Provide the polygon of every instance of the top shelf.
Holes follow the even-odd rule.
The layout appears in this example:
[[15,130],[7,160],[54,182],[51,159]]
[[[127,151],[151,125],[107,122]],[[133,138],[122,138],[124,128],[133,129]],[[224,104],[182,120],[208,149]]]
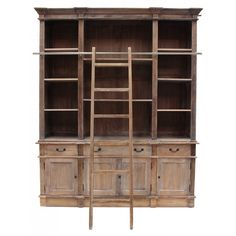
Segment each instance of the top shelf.
[[[99,51],[125,51],[129,45],[132,47],[133,51],[147,52],[152,50],[153,30],[152,21],[134,20],[115,20],[111,21],[107,20],[101,20],[99,21],[95,20],[85,21],[84,26],[84,35],[78,35],[80,34],[78,20],[51,20],[49,21],[45,21],[45,52],[54,52],[58,51],[65,52],[74,52],[78,51],[79,43],[79,38],[82,36],[84,39],[84,51],[91,51],[92,46],[96,46]],[[160,52],[167,51],[191,52],[192,44],[192,21],[159,20],[157,32],[158,38],[158,47]]]

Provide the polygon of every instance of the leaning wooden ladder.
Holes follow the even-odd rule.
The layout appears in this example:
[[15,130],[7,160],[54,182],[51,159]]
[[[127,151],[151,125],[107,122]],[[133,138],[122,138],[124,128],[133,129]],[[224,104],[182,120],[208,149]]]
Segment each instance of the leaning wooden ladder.
[[[96,62],[96,50],[94,46],[92,49],[92,56],[91,79],[91,102],[90,125],[90,150],[89,169],[89,173],[90,193],[89,216],[89,229],[92,229],[93,225],[93,205],[95,202],[96,198],[94,198],[94,173],[117,173],[124,172],[129,175],[129,181],[130,185],[129,198],[128,200],[130,204],[130,229],[133,229],[133,119],[132,96],[132,58],[131,47],[128,47],[128,63],[117,63],[119,62],[114,63],[108,62],[110,63],[104,63],[106,62],[100,63]],[[126,143],[129,147],[129,168],[126,172],[123,170],[106,170],[94,171],[94,146],[98,143],[94,139],[94,120],[100,118],[111,118],[124,119],[122,118],[128,119],[129,123],[129,132],[128,130],[129,135],[128,139]],[[95,114],[94,110],[95,102],[95,92],[128,92],[129,114]],[[128,67],[128,88],[95,88],[95,73],[96,67]]]

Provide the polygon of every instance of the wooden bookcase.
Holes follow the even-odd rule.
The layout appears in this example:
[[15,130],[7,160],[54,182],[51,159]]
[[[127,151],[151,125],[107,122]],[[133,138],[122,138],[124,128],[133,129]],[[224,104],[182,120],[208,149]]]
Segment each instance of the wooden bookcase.
[[[90,113],[91,95],[91,54],[83,52],[90,52],[94,46],[97,52],[127,52],[127,48],[131,47],[133,52],[143,52],[143,54],[133,54],[132,62],[133,82],[133,140],[134,144],[133,157],[133,194],[135,207],[194,207],[194,193],[196,130],[196,73],[197,41],[197,20],[201,9],[173,9],[157,8],[135,9],[116,9],[82,8],[60,9],[36,8],[40,23],[40,135],[39,143],[40,149],[40,175],[41,179],[40,202],[42,206],[64,206],[85,207],[89,206]],[[104,141],[104,145],[95,146],[94,151],[98,157],[93,165],[96,170],[110,169],[125,169],[129,163],[127,159],[128,147],[116,145],[116,141],[125,140],[128,133],[128,121],[123,119],[100,119],[95,121],[95,135],[98,140]],[[122,201],[122,197],[129,195],[129,178],[126,173],[120,174],[107,173],[94,175],[94,195],[103,200],[94,206],[129,206],[129,203]],[[127,93],[97,93],[95,100],[97,113],[115,113],[124,114],[128,112]],[[127,70],[119,68],[97,68],[96,73],[96,87],[109,88],[127,88]],[[125,59],[125,55],[114,55],[109,54],[99,56],[99,60],[104,62],[111,61],[119,62]],[[112,145],[105,145],[106,141],[111,141]]]

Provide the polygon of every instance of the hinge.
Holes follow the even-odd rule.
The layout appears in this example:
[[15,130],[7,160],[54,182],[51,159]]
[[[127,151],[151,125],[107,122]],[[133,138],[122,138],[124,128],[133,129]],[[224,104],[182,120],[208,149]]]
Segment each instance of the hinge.
[[82,184],[82,191],[84,191],[84,184]]
[[82,168],[84,171],[84,162],[82,162]]
[[150,184],[150,193],[152,190],[152,184]]
[[44,193],[46,193],[46,186],[44,184]]
[[45,171],[45,161],[43,164],[43,168]]
[[153,167],[153,163],[151,161],[151,171]]

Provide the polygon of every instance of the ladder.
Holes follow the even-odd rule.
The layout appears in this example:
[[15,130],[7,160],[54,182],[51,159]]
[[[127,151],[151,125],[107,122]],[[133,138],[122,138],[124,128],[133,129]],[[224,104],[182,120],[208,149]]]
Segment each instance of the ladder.
[[[91,76],[91,102],[90,125],[90,147],[89,170],[90,196],[89,207],[89,229],[92,229],[93,225],[93,205],[96,201],[96,198],[94,196],[94,173],[127,173],[129,176],[129,198],[128,200],[130,208],[130,229],[133,229],[133,118],[132,95],[132,58],[131,47],[128,47],[128,59],[126,63],[122,62],[122,63],[115,62],[115,63],[108,62],[110,63],[104,62],[100,63],[96,62],[96,48],[92,46],[92,53]],[[113,119],[111,118],[122,119],[128,119],[129,123],[129,128],[128,133],[127,142],[122,142],[123,144],[128,145],[128,155],[129,159],[128,170],[106,170],[94,171],[94,159],[96,158],[94,155],[94,146],[99,143],[95,141],[94,136],[94,120],[99,118]],[[95,104],[95,92],[128,92],[128,104],[129,109],[128,114],[95,114],[94,110]],[[126,67],[128,70],[128,88],[95,88],[95,73],[96,67]],[[102,158],[102,156],[99,157]]]

